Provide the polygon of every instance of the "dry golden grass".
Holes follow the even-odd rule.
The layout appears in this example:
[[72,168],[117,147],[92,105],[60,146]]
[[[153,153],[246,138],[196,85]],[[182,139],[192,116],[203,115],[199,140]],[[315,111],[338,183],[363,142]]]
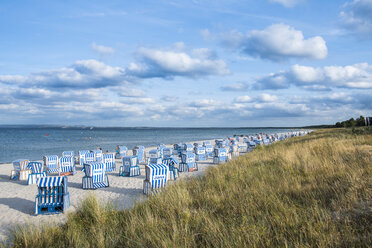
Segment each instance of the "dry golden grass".
[[371,247],[372,243],[372,176],[372,138],[371,129],[331,129],[317,131],[304,137],[293,138],[267,147],[261,147],[246,155],[233,160],[228,163],[208,169],[205,176],[182,181],[168,187],[163,192],[143,203],[138,203],[132,210],[118,211],[109,206],[104,206],[91,197],[84,202],[77,212],[70,215],[66,224],[52,227],[19,227],[14,229],[11,239],[13,246],[18,247],[336,247]]

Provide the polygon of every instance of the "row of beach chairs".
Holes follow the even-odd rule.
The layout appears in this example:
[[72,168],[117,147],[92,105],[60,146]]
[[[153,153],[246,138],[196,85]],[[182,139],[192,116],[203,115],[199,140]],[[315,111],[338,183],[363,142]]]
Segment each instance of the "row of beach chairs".
[[[143,146],[134,147],[132,156],[128,156],[127,151],[129,150],[124,146],[120,146],[116,153],[104,153],[100,150],[88,151],[80,151],[78,159],[79,163],[83,166],[83,170],[85,174],[82,179],[82,189],[96,189],[109,187],[109,180],[107,172],[111,172],[116,170],[115,159],[120,158],[123,162],[119,169],[119,176],[131,177],[140,175],[140,169],[139,164],[146,162],[145,167],[145,178],[143,184],[143,194],[149,194],[156,193],[167,185],[168,181],[176,180],[181,172],[192,172],[198,170],[198,162],[213,158],[213,163],[217,164],[222,162],[226,162],[232,157],[237,156],[243,152],[247,152],[259,145],[268,145],[274,142],[295,136],[303,135],[307,132],[300,132],[296,133],[287,133],[271,135],[265,135],[261,134],[254,136],[227,138],[229,139],[217,139],[214,146],[209,142],[189,144],[191,143],[175,144],[173,148],[160,144],[156,149],[149,151],[148,160],[146,158]],[[13,161],[14,169],[11,174],[11,179],[27,180],[27,184],[37,184],[38,188],[38,193],[35,199],[35,214],[52,213],[64,212],[70,206],[67,182],[67,176],[76,174],[75,155],[73,151],[62,152],[61,158],[56,155],[50,156],[44,156],[43,163],[25,160],[24,159]],[[49,176],[52,174],[58,174],[58,176]]]

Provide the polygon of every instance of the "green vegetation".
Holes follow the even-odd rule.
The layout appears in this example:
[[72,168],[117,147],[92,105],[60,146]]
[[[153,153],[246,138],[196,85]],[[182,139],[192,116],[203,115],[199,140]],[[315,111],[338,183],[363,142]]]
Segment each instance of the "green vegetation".
[[69,215],[67,223],[61,226],[25,227],[15,228],[11,239],[14,247],[335,247],[372,247],[372,240],[372,165],[372,128],[361,128],[357,129],[336,129],[320,130],[303,137],[297,137],[266,147],[261,147],[246,155],[233,160],[228,163],[208,169],[205,176],[177,182],[156,196],[143,203],[138,203],[132,210],[118,211],[109,206],[102,205],[93,198],[88,198],[77,211]]
[[[303,128],[342,128],[342,127],[346,128],[355,127],[359,127],[366,126],[365,122],[365,118],[362,116],[358,117],[360,118],[353,119],[355,118],[350,118],[349,120],[338,122],[334,125],[320,125],[306,126]],[[369,117],[371,121],[372,121],[372,117]],[[369,125],[371,125],[370,123]]]

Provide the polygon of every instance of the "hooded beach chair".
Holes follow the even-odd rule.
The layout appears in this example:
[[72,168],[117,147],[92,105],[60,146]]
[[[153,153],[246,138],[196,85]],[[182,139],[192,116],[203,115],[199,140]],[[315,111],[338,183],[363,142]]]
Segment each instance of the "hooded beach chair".
[[59,158],[59,164],[60,172],[59,170],[60,176],[75,175],[76,171],[75,162],[75,160],[73,156],[65,156]]
[[179,165],[179,172],[189,172],[196,171],[198,170],[198,166],[196,160],[196,156],[195,154],[191,152],[186,152],[188,153],[183,153],[181,157],[181,162]]
[[213,162],[216,164],[223,162],[227,162],[228,158],[227,149],[225,148],[216,148],[214,152],[215,153],[215,157],[213,158]]
[[183,153],[193,152],[194,147],[193,146],[192,144],[186,143],[185,145],[184,143]]
[[144,146],[136,146],[133,150],[133,155],[136,156],[137,156],[138,162],[139,163],[144,163],[145,161],[145,150]]
[[105,165],[105,171],[107,172],[111,172],[116,170],[115,158],[115,154],[113,153],[105,153],[103,154],[102,155],[102,161]]
[[27,180],[28,178],[28,176],[31,172],[31,170],[27,168],[28,164],[29,164],[29,160],[25,159],[20,159],[13,161],[13,168],[15,169],[11,170],[10,180]]
[[137,156],[126,156],[122,158],[123,164],[120,168],[119,171],[119,176],[131,177],[140,175],[140,169],[138,165],[137,165],[138,163]]
[[45,168],[43,169],[48,173],[59,173],[59,160],[57,155],[48,155],[43,157],[44,165]]
[[98,162],[102,162],[102,159],[103,151],[99,149],[91,151],[94,152],[95,156],[95,161]]
[[84,164],[84,169],[85,175],[82,179],[82,185],[83,189],[94,189],[106,187],[109,187],[109,181],[105,171],[105,165],[104,163],[94,162],[95,163]]
[[169,180],[176,180],[179,176],[179,172],[178,168],[179,164],[179,160],[177,158],[173,157],[169,157],[162,160],[162,163],[168,166],[169,170]]
[[128,149],[126,146],[122,145],[123,146],[119,146],[119,150],[117,151],[116,152],[116,158],[121,158],[125,156],[126,156]]
[[196,161],[205,161],[206,159],[206,151],[205,147],[200,145],[201,146],[197,146],[194,148],[196,156]]
[[40,162],[29,162],[27,168],[32,171],[31,172],[28,176],[27,185],[36,184],[38,179],[42,177],[46,177],[47,175],[48,174],[44,171],[43,170],[43,164]]
[[144,194],[156,193],[160,189],[165,187],[167,183],[168,176],[169,170],[167,165],[163,164],[149,164],[145,166],[146,179],[144,180],[143,189]]
[[79,152],[79,163],[80,165],[84,165],[85,161],[85,154],[91,152],[88,150],[82,150],[80,151]]
[[35,199],[35,215],[42,214],[47,214],[65,212],[70,205],[69,194],[67,184],[67,177],[63,176],[64,177],[59,176],[55,177],[40,177],[37,183],[38,189],[38,193]]
[[172,157],[173,155],[173,150],[174,149],[170,148],[167,147],[163,149],[163,159]]
[[154,149],[149,151],[149,156],[147,164],[160,164],[162,163],[162,159],[161,152],[159,149]]

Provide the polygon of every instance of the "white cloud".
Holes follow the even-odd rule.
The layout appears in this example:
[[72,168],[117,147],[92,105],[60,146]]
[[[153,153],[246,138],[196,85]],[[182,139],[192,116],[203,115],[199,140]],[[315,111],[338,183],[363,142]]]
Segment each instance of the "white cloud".
[[227,44],[235,47],[239,49],[243,52],[254,57],[258,57],[275,61],[280,61],[292,58],[323,59],[327,57],[328,50],[327,49],[326,43],[322,37],[318,36],[312,37],[305,39],[302,32],[293,28],[293,27],[283,24],[274,24],[263,30],[254,30],[245,35],[237,32],[231,33],[226,37]]
[[[224,61],[212,58],[208,58],[192,57],[188,54],[184,52],[179,52],[168,50],[159,50],[144,48],[140,48],[138,51],[138,56],[141,62],[142,63],[131,63],[127,70],[128,74],[138,77],[143,78],[153,77],[172,78],[176,76],[195,77],[199,77],[211,75],[224,75],[229,73],[226,63]],[[205,57],[206,50],[199,50],[199,56],[202,52]]]
[[246,95],[244,96],[240,96],[235,98],[234,101],[236,103],[248,103],[253,101],[252,97]]
[[292,7],[301,2],[303,2],[303,0],[268,0],[271,2],[277,3],[281,4],[286,7]]
[[144,91],[140,89],[129,88],[123,87],[124,88],[119,88],[118,94],[121,96],[126,97],[144,97],[146,95],[145,91]]
[[115,52],[114,48],[106,46],[100,45],[95,44],[97,43],[92,43],[91,47],[93,50],[101,55],[113,55]]
[[355,1],[349,2],[343,5],[345,11],[340,12],[340,15],[343,26],[351,32],[361,36],[372,36],[372,0],[353,0]]
[[261,94],[259,97],[259,99],[263,102],[273,102],[278,100],[278,97],[274,95],[267,94],[263,93],[265,94]]
[[271,74],[258,80],[253,86],[254,89],[280,89],[287,88],[292,84],[306,89],[315,90],[317,89],[324,90],[337,87],[344,88],[351,88],[368,89],[372,88],[372,66],[367,63],[361,63],[357,64],[344,66],[326,66],[321,68],[317,68],[306,66],[294,65],[290,70]]

